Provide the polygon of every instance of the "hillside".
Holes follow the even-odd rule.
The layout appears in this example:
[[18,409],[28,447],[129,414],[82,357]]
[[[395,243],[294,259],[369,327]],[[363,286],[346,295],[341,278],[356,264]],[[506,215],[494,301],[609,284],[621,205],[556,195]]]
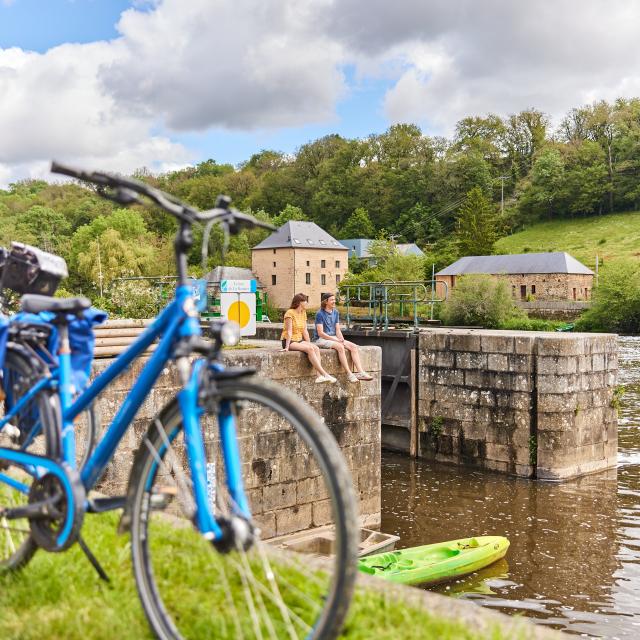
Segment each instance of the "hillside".
[[500,239],[496,245],[496,253],[515,253],[561,251],[566,251],[589,267],[594,269],[596,254],[606,263],[612,259],[634,257],[640,256],[640,211],[586,218],[570,219],[539,223],[513,235]]

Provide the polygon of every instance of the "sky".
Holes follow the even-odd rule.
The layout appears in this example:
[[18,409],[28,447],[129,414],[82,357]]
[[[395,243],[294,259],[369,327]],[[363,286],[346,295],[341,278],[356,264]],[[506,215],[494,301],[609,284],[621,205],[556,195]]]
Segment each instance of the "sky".
[[265,148],[293,154],[302,144],[333,132],[352,138],[382,132],[396,122],[418,123],[425,134],[450,136],[461,117],[491,113],[505,116],[533,106],[545,112],[556,125],[570,108],[602,99],[640,96],[640,49],[637,45],[640,3],[635,0],[536,0],[524,3],[509,0],[197,0],[0,0],[0,188],[20,178],[47,177],[51,158],[87,167],[127,172],[144,167],[156,172],[170,170],[211,158],[236,165]]

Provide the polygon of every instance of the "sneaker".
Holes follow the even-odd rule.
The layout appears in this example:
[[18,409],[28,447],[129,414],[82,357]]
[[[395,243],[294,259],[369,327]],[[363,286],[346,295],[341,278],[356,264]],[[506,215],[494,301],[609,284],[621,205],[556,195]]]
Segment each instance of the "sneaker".
[[335,376],[327,375],[329,376],[326,376],[329,382],[333,383],[337,383],[337,378],[333,377]]
[[356,375],[354,373],[350,373],[347,378],[349,382],[354,383],[359,382],[360,378]]
[[369,381],[374,380],[372,376],[365,372],[359,372],[354,375],[359,379],[357,380],[365,381]]
[[336,381],[330,376],[328,376],[320,375],[315,379],[315,383],[322,383]]

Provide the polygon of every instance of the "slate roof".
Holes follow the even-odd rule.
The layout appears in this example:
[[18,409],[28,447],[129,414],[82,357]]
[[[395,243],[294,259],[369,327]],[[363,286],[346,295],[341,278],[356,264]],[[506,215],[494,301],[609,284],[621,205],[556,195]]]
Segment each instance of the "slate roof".
[[256,277],[251,270],[247,268],[234,267],[224,266],[226,267],[217,266],[204,277],[208,282],[219,283],[224,275],[225,280],[231,279],[232,280],[247,280],[256,279]]
[[253,248],[255,249],[294,248],[301,248],[347,250],[341,243],[313,222],[299,221],[289,221],[283,225],[276,231],[260,243]]
[[[342,244],[350,250],[349,257],[366,258],[370,258],[369,247],[373,240],[374,239],[357,238],[359,239],[348,239],[340,240],[341,245]],[[396,249],[400,255],[411,255],[424,256],[424,252],[414,243],[406,243],[402,244],[397,244]]]
[[509,255],[477,256],[468,256],[462,258],[440,271],[436,275],[491,274],[536,274],[553,273],[593,275],[595,273],[566,252],[552,252],[550,253],[532,253]]

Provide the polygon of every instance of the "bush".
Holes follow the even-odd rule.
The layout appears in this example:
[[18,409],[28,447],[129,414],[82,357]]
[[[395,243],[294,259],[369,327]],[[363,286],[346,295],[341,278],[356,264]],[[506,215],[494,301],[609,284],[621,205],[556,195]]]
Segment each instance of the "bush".
[[576,323],[576,330],[599,331],[608,331],[620,333],[640,333],[640,263],[628,259],[608,263],[606,269],[601,270],[598,286],[593,291],[593,306],[583,314]]
[[518,308],[511,297],[510,286],[505,280],[485,275],[468,275],[460,278],[442,309],[441,318],[444,324],[469,326],[478,325],[488,328],[501,328],[505,323],[519,319],[526,319],[526,315]]
[[554,320],[547,320],[536,318],[531,318],[524,315],[524,316],[511,318],[502,323],[499,328],[505,330],[538,331],[555,331],[558,327],[566,325],[566,322]]

